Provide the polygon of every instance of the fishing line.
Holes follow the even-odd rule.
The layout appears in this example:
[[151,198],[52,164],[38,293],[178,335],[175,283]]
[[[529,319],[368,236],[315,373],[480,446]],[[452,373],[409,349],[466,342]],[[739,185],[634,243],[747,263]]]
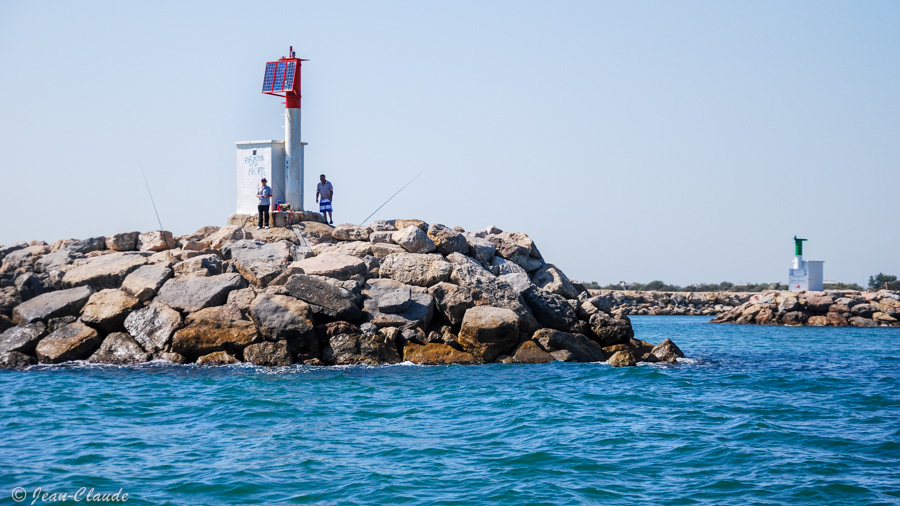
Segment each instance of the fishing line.
[[139,167],[141,173],[150,197],[152,205],[158,221],[159,227],[161,234],[164,238],[167,248],[169,245],[168,240],[165,236],[164,231],[158,212],[150,187],[141,163],[142,162],[138,161]]
[[425,172],[421,172],[417,175],[402,187],[386,201],[374,211],[364,220],[363,219],[362,226],[376,213],[398,194],[416,179]]

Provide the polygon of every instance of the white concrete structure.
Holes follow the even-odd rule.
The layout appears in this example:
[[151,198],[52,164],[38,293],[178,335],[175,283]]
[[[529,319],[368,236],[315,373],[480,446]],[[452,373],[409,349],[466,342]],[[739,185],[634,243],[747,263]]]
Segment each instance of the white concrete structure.
[[803,260],[802,251],[802,242],[807,239],[798,239],[795,235],[795,255],[793,260],[792,267],[789,271],[789,287],[790,291],[822,291],[824,282],[823,269],[824,261],[807,261]]
[[301,142],[301,108],[287,108],[285,116],[285,136],[286,140],[285,147],[284,184],[285,201],[290,204],[293,210],[303,210],[304,192],[303,178],[304,174],[304,147],[306,143]]
[[274,204],[279,201],[285,201],[285,141],[271,140],[259,140],[257,141],[241,141],[235,143],[237,148],[236,199],[236,213],[243,214],[256,214],[258,204],[257,193],[260,187],[260,179],[266,177],[273,193],[271,210],[274,211]]

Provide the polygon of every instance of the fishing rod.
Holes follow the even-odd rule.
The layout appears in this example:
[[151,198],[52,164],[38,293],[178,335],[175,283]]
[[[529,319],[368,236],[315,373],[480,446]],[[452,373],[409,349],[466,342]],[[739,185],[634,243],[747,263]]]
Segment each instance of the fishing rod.
[[150,197],[153,208],[156,215],[159,226],[159,229],[163,237],[167,247],[169,246],[168,240],[163,232],[165,230],[162,225],[154,199],[147,179],[141,163],[142,162],[138,161],[139,167],[141,173]]
[[402,187],[386,201],[374,211],[364,220],[363,220],[362,224],[364,224],[376,213],[398,194],[404,189],[408,186],[416,179],[425,172],[421,172],[418,174]]

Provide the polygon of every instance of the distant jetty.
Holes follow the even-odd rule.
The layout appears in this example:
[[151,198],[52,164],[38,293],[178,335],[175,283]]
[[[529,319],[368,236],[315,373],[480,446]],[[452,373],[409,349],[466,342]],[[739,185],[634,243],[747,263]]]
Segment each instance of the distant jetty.
[[182,364],[219,365],[247,362],[262,366],[384,364],[407,361],[420,364],[543,363],[555,361],[606,362],[614,366],[632,366],[640,362],[675,363],[684,353],[669,339],[655,345],[635,338],[628,315],[609,306],[606,295],[593,294],[545,260],[529,236],[489,227],[472,232],[413,219],[377,221],[368,226],[345,224],[333,226],[309,219],[290,226],[256,230],[251,215],[233,215],[225,227],[209,226],[179,238],[166,231],[120,233],[105,237],[12,244],[0,248],[0,366],[10,368],[84,360],[94,363],[131,364],[159,360]]
[[900,292],[887,290],[869,291],[856,291],[837,290],[833,291],[813,292],[768,291],[755,294],[746,302],[717,316],[712,323],[729,323],[767,325],[816,326],[857,327],[900,326]]

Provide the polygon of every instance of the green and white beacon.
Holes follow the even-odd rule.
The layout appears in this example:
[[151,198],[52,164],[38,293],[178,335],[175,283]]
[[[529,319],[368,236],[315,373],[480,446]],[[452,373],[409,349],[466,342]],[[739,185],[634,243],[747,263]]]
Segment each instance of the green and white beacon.
[[823,290],[823,267],[824,261],[807,261],[803,260],[803,242],[808,240],[794,236],[795,248],[795,254],[792,267],[789,271],[789,286],[791,291],[819,291]]

